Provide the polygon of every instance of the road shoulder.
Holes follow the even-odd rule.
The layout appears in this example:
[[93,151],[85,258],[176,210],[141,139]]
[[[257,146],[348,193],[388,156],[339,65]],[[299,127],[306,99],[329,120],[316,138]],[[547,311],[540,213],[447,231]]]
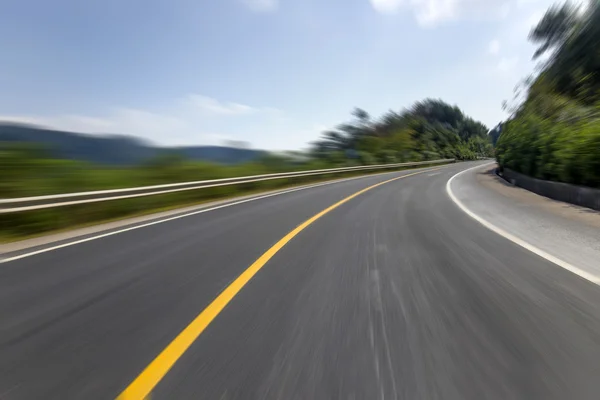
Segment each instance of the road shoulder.
[[490,166],[477,174],[477,181],[483,186],[512,201],[538,208],[544,211],[555,215],[559,217],[567,218],[600,229],[600,212],[587,208],[551,199],[534,193],[525,189],[512,185],[494,173],[495,166]]
[[494,174],[492,164],[465,172],[452,181],[452,191],[468,210],[491,224],[552,256],[564,261],[593,276],[600,277],[600,212],[552,200],[512,186]]

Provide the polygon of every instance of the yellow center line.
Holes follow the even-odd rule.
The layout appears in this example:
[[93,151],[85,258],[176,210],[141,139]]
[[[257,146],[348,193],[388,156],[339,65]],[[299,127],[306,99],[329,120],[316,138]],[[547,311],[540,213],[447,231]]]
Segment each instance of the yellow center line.
[[282,248],[298,234],[321,217],[345,203],[370,190],[387,183],[415,175],[439,169],[444,167],[437,167],[397,177],[375,184],[359,191],[345,198],[320,212],[304,222],[286,235],[262,255],[209,304],[136,378],[117,398],[117,400],[147,400],[150,393],[184,353],[228,304],[266,263]]

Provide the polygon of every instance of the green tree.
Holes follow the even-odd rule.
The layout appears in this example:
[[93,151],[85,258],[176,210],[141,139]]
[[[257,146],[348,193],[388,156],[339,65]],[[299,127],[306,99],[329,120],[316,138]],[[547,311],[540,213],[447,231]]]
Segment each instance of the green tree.
[[442,157],[457,157],[464,159],[476,157],[467,144],[474,137],[489,141],[485,125],[467,116],[457,107],[435,99],[425,99],[400,112],[390,111],[378,119],[374,119],[364,110],[357,108],[352,112],[353,120],[338,126],[336,130],[323,133],[323,139],[314,145],[313,153],[325,157],[331,152],[357,151],[364,155],[359,158],[371,160],[366,154],[370,155],[380,162],[427,160]]
[[544,16],[532,30],[529,35],[529,39],[534,43],[539,45],[532,58],[536,59],[551,49],[561,46],[569,37],[574,31],[578,21],[577,8],[569,2],[561,6],[554,5],[546,12]]

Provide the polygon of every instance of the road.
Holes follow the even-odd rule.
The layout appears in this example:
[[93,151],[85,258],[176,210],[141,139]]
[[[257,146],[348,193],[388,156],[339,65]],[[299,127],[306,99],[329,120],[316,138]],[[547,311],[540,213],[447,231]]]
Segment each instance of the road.
[[156,379],[142,375],[141,385],[151,386],[151,399],[599,399],[600,387],[600,287],[495,234],[464,213],[448,196],[445,183],[455,174],[482,162],[457,164],[433,170],[408,171],[366,177],[275,196],[168,221],[0,264],[0,399],[114,399],[126,389],[181,332],[186,330],[219,294],[240,282],[238,277],[300,224],[336,203],[368,187],[396,177],[403,177],[366,190],[313,220],[267,259],[256,275],[239,289],[167,372]]

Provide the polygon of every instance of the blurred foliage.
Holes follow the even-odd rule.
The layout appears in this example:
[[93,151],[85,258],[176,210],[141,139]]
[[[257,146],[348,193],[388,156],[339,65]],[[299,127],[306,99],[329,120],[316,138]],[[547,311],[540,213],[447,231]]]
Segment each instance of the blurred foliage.
[[595,187],[600,187],[600,1],[590,1],[588,9],[583,11],[568,3],[562,6],[552,6],[530,34],[530,39],[539,46],[533,57],[537,58],[546,53],[552,52],[536,79],[529,79],[526,101],[513,109],[513,115],[502,127],[496,150],[498,165],[538,178]]
[[[350,165],[371,164],[374,160],[369,160],[370,153],[364,153],[366,159],[362,161],[348,158],[344,152],[332,152],[326,159],[317,159],[296,151],[279,154],[266,154],[254,161],[243,164],[229,165],[192,161],[177,152],[165,153],[136,166],[124,167],[114,167],[69,160],[57,159],[38,145],[9,142],[0,143],[0,198],[12,198],[162,184],[224,178],[282,172],[321,169]],[[5,241],[22,238],[31,235],[110,220],[117,218],[166,209],[255,191],[266,190],[365,173],[359,171],[350,173],[272,180],[135,198],[70,206],[10,214],[0,214],[0,239]]]
[[400,112],[390,111],[375,121],[365,110],[357,108],[352,112],[354,120],[339,125],[337,129],[325,132],[322,139],[313,144],[312,155],[318,159],[332,161],[338,158],[343,159],[345,154],[349,160],[355,159],[358,163],[367,164],[419,161],[446,158],[455,158],[461,160],[471,160],[480,157],[489,157],[493,155],[493,147],[485,125],[466,116],[458,107],[450,105],[440,100],[428,99],[416,103],[410,108]]
[[[311,170],[350,166],[433,160],[444,158],[466,160],[492,155],[492,145],[484,125],[465,116],[460,109],[438,100],[427,100],[417,103],[411,108],[398,113],[392,111],[374,121],[366,111],[356,108],[353,113],[354,119],[325,134],[323,139],[315,144],[310,152],[262,153],[258,158],[241,164],[229,165],[192,161],[184,150],[163,152],[146,161],[130,166],[119,166],[60,159],[39,145],[9,141],[0,143],[0,198],[11,198],[163,184],[293,171]],[[244,193],[366,173],[356,172],[264,181],[104,202],[61,207],[22,213],[0,215],[0,238],[6,240],[148,212]]]

